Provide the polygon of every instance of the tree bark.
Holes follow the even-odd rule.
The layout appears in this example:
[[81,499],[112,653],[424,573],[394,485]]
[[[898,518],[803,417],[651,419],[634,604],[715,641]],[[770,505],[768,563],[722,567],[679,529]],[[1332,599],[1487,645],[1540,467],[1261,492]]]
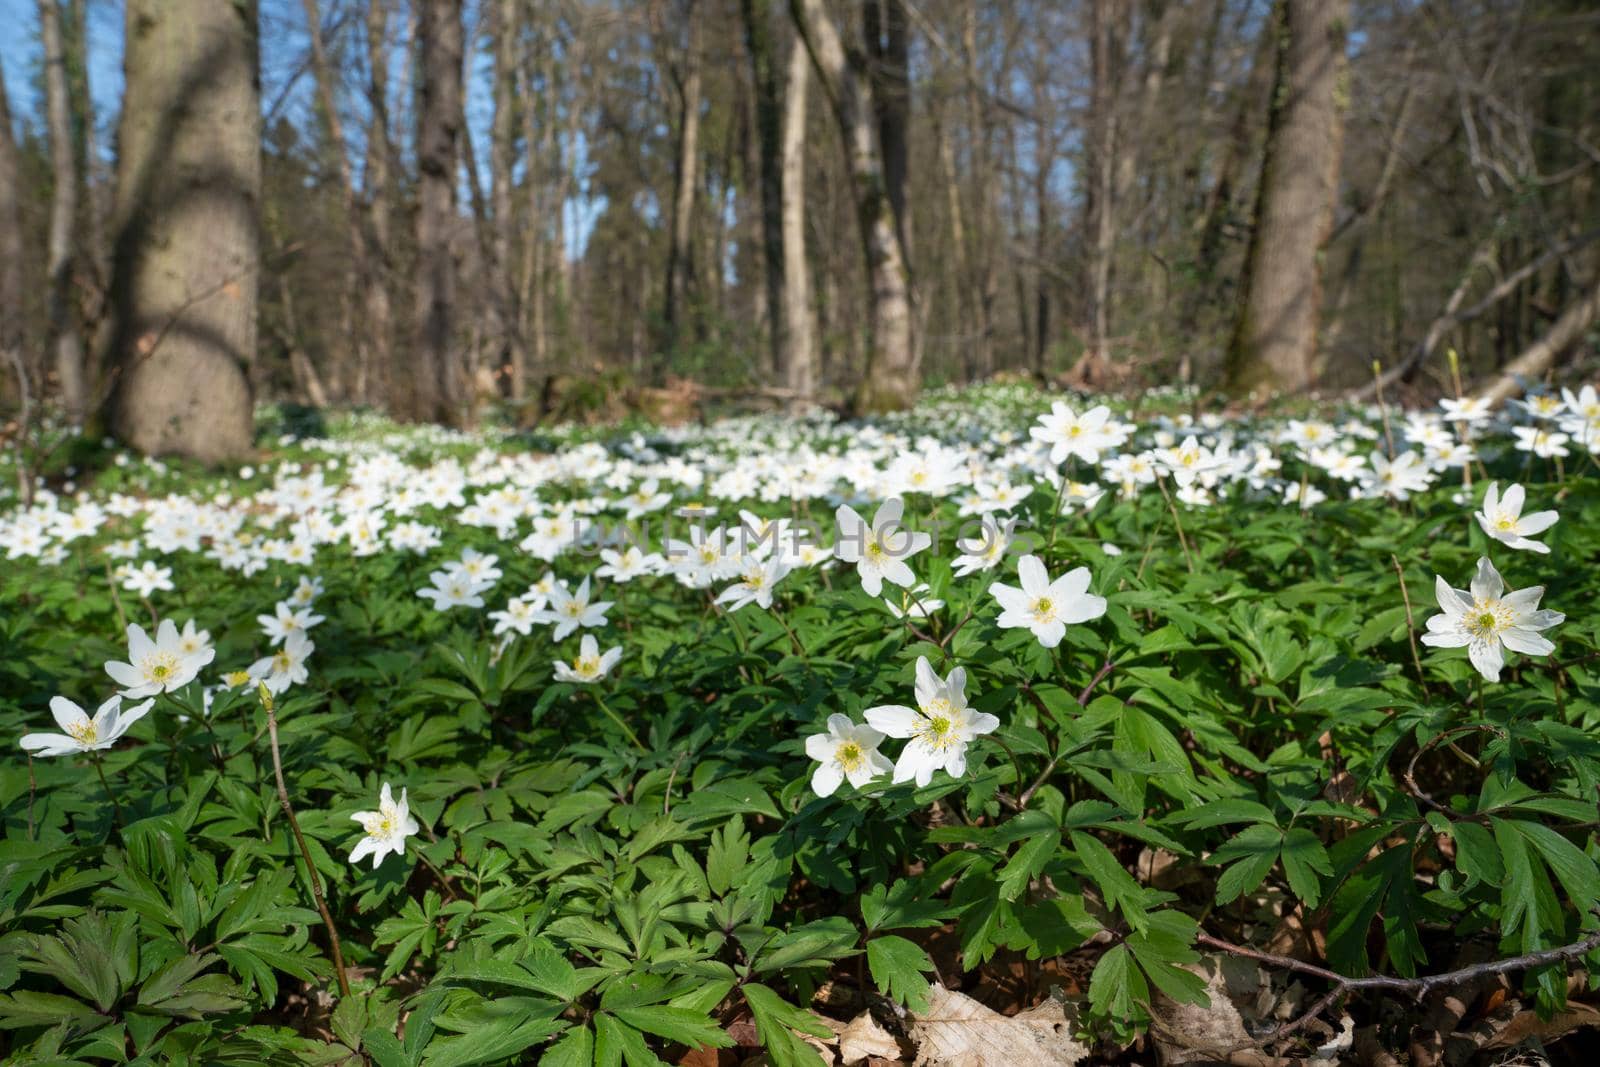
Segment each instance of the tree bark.
[[[495,340],[503,362],[502,388],[515,401],[525,396],[525,355],[519,327],[520,319],[519,297],[511,272],[514,224],[512,175],[516,146],[514,91],[517,34],[520,27],[518,0],[499,0],[494,26],[494,108],[490,164],[491,198],[494,221],[493,255],[496,271],[494,282],[500,292],[501,337]],[[532,99],[523,102],[525,107],[532,107]],[[526,149],[531,154],[531,142]]]
[[1332,227],[1343,127],[1342,85],[1349,0],[1279,0],[1274,16],[1277,35],[1277,73],[1247,264],[1244,297],[1229,349],[1226,376],[1229,389],[1237,394],[1254,391],[1295,392],[1312,386],[1317,374],[1317,338],[1321,298],[1321,252]]
[[988,121],[981,87],[977,35],[977,0],[965,0],[963,7],[963,57],[966,73],[965,98],[971,147],[969,165],[974,205],[969,217],[970,251],[966,258],[974,274],[974,302],[977,314],[977,336],[974,348],[975,377],[984,378],[994,373],[994,307],[997,299],[998,277],[993,236],[999,224],[995,200],[996,187],[992,126]]
[[920,385],[920,367],[913,341],[910,277],[885,179],[882,153],[875,134],[871,93],[862,58],[848,58],[841,38],[820,0],[791,0],[791,11],[828,100],[843,142],[869,286],[869,342],[864,371],[852,406],[861,411],[897,410],[911,406]]
[[23,305],[24,289],[24,246],[20,200],[20,158],[14,138],[12,122],[3,76],[0,71],[0,357],[10,357],[4,361],[18,371],[19,401],[25,406],[30,394],[27,368],[23,365],[24,335]]
[[[1085,172],[1085,230],[1088,249],[1088,268],[1085,289],[1088,298],[1087,349],[1083,356],[1082,374],[1087,381],[1098,378],[1106,361],[1110,322],[1110,282],[1115,233],[1114,203],[1118,133],[1117,96],[1114,87],[1117,75],[1112,66],[1115,49],[1112,0],[1091,0],[1089,33],[1091,77],[1089,133]],[[1038,341],[1042,352],[1045,342],[1042,336]],[[1038,195],[1045,195],[1042,184]]]
[[401,415],[415,421],[431,421],[453,426],[464,422],[463,364],[454,341],[454,311],[456,280],[453,235],[457,222],[457,181],[463,88],[463,45],[462,0],[436,0],[420,5],[417,21],[419,56],[417,114],[417,179],[414,367],[411,375],[395,375]]
[[806,241],[805,139],[809,68],[809,58],[801,41],[797,39],[791,44],[786,66],[783,113],[780,132],[781,190],[782,295],[781,299],[783,384],[796,396],[792,406],[801,407],[813,402],[818,384],[818,363],[816,347],[816,325]]
[[780,83],[770,0],[741,0],[741,11],[752,75],[761,209],[761,239],[769,342],[774,378],[781,383],[787,379],[784,351],[784,277],[785,267],[783,213],[784,201],[781,147],[784,84]]
[[201,0],[128,0],[125,11],[125,91],[119,138],[111,333],[116,379],[108,407],[113,431],[132,447],[149,454],[176,454],[208,462],[234,461],[249,454],[253,436],[252,399],[247,372],[256,346],[260,156],[257,8],[253,0],[224,4]]
[[67,58],[63,40],[61,13],[57,0],[39,0],[52,180],[52,195],[47,248],[47,268],[49,283],[49,346],[52,350],[63,407],[71,425],[81,425],[88,405],[88,387],[81,334],[74,302],[74,275],[80,177],[69,102]]
[[377,399],[388,400],[395,345],[390,295],[393,273],[390,206],[392,202],[391,181],[393,150],[390,134],[387,100],[389,57],[386,0],[369,0],[366,17],[366,41],[368,60],[366,151],[363,182],[370,241],[369,257],[370,283],[365,290],[366,324],[371,343],[371,364],[359,369],[354,395],[359,402],[370,403]]
[[674,167],[674,189],[669,231],[669,245],[664,296],[664,313],[666,340],[657,369],[657,378],[662,377],[673,350],[681,343],[683,320],[695,283],[696,267],[693,247],[695,207],[699,185],[699,165],[702,89],[701,26],[700,5],[694,0],[687,0],[685,12],[688,34],[681,69],[674,73],[678,94],[677,140]]
[[[317,0],[302,0],[307,23],[311,58],[319,108],[322,113],[327,140],[326,153],[333,166],[345,216],[345,236],[350,265],[340,298],[343,332],[355,357],[353,373],[336,373],[335,382],[344,385],[363,382],[368,376],[371,344],[364,331],[355,326],[355,307],[362,291],[372,284],[372,273],[368,265],[367,240],[362,231],[361,206],[358,201],[353,172],[348,156],[335,87],[335,75],[328,62]],[[310,360],[301,350],[301,360]]]

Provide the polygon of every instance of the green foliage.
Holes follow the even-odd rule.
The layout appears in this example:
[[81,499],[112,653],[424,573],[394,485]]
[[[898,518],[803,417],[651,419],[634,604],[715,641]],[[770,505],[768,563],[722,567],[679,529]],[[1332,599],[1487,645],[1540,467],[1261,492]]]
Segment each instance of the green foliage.
[[[1545,603],[1568,614],[1554,658],[1512,657],[1499,685],[1481,687],[1460,649],[1412,649],[1409,631],[1430,615],[1434,574],[1462,586],[1485,542],[1446,486],[1406,503],[1337,499],[1304,514],[1240,492],[1181,513],[1192,569],[1159,494],[1111,500],[1053,522],[1043,491],[1018,506],[1051,573],[1087,564],[1108,611],[1049,651],[1026,631],[999,629],[988,575],[953,576],[946,551],[917,558],[917,573],[948,606],[912,627],[897,621],[844,568],[791,574],[770,611],[721,612],[671,581],[605,588],[616,605],[602,643],[626,650],[615,674],[596,687],[552,682],[549,664],[574,652],[541,628],[502,647],[475,612],[438,613],[414,595],[438,560],[500,540],[428,504],[417,513],[442,528],[443,544],[423,557],[325,547],[313,568],[325,583],[309,676],[276,705],[284,773],[354,988],[342,998],[307,867],[279,804],[262,708],[248,690],[169,693],[103,760],[106,788],[89,759],[4,757],[0,771],[0,1048],[20,1061],[277,1062],[652,1064],[685,1047],[731,1045],[730,1024],[747,1018],[778,1067],[821,1062],[799,1034],[830,1035],[810,1006],[830,979],[915,1013],[926,1008],[938,947],[954,945],[965,969],[1078,954],[1090,967],[1085,1026],[1124,1040],[1148,1023],[1153,997],[1204,1000],[1196,939],[1293,909],[1327,936],[1328,966],[1347,975],[1437,971],[1450,943],[1473,938],[1508,956],[1572,943],[1600,924],[1595,799],[1600,782],[1600,636],[1588,608],[1600,594],[1600,485],[1568,472],[1564,486],[1521,473],[1531,498],[1561,501],[1550,557],[1496,555],[1513,586],[1546,585]],[[0,574],[0,735],[46,729],[48,698],[63,693],[91,709],[109,690],[101,665],[124,654],[117,612],[144,619],[142,600],[106,581],[102,544],[139,531],[125,522],[67,547],[58,566],[27,561]],[[963,776],[813,795],[802,742],[833,714],[910,701],[917,655],[941,672],[963,665],[974,706],[1001,719],[999,731],[972,744]],[[266,653],[253,619],[291,592],[303,569],[277,563],[246,577],[197,552],[180,554],[175,589],[150,598],[160,615],[210,626],[219,655],[206,684]],[[375,868],[345,861],[381,783],[405,788],[421,831]],[[488,608],[544,576],[544,561],[499,548],[505,574]],[[1566,996],[1562,965],[1512,975],[1549,1012]],[[954,524],[957,500],[911,494],[907,517]],[[466,454],[460,441],[414,440],[399,450],[420,462]],[[540,489],[553,503],[584,498],[594,488],[570,472]],[[151,473],[147,492],[205,484],[192,472]],[[594,564],[564,556],[553,569],[578,578]],[[326,451],[292,452],[337,479]],[[938,428],[938,406],[902,431]],[[844,432],[821,427],[816,442],[843,446]],[[773,516],[791,506],[739,502]]]

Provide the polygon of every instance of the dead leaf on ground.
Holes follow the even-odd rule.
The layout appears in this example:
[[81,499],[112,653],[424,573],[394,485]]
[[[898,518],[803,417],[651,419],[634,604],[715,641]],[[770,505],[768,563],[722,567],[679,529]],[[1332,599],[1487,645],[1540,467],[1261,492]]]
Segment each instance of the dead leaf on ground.
[[1534,1011],[1520,1011],[1510,1019],[1504,1027],[1481,1047],[1488,1049],[1510,1048],[1532,1037],[1546,1043],[1560,1039],[1581,1028],[1600,1025],[1600,1010],[1583,1003],[1569,1003],[1568,1008],[1547,1020],[1541,1020]]
[[[1233,963],[1209,957],[1187,968],[1206,980],[1209,1005],[1176,1002],[1162,995],[1157,998],[1152,1010],[1158,1021],[1150,1030],[1160,1062],[1168,1067],[1172,1065],[1215,1062],[1218,1053],[1250,1046],[1252,1039],[1230,994],[1228,977]],[[1240,993],[1254,999],[1255,989],[1241,990]]]
[[1075,1023],[1061,1002],[1051,999],[1028,1011],[1008,1017],[993,1011],[971,998],[935,984],[930,991],[928,1011],[911,1019],[910,1033],[917,1046],[916,1067],[1071,1067],[1090,1056],[1090,1049],[1073,1038]]
[[902,1055],[902,1050],[893,1036],[873,1019],[870,1013],[862,1012],[839,1032],[838,1044],[840,1060],[844,1067],[854,1067],[874,1057],[897,1061]]

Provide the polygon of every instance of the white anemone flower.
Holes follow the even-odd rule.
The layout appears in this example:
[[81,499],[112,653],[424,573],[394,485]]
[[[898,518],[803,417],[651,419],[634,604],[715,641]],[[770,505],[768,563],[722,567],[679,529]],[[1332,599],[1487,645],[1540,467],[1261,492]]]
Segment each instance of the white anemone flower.
[[480,589],[469,575],[460,571],[449,573],[445,571],[435,571],[430,574],[431,586],[418,590],[417,596],[432,601],[436,611],[446,611],[459,606],[482,608],[484,604]]
[[897,705],[884,705],[868,709],[863,715],[869,725],[886,736],[910,739],[895,765],[893,782],[897,784],[914,779],[918,787],[928,786],[935,771],[943,769],[953,777],[960,777],[965,773],[967,748],[976,737],[994,731],[1000,723],[995,716],[970,710],[964,693],[965,669],[956,666],[944,680],[934,672],[925,657],[918,657],[915,688],[918,709]]
[[185,652],[185,639],[169,617],[160,622],[154,641],[138,624],[129,624],[126,630],[129,648],[128,662],[109,661],[105,663],[106,673],[122,688],[121,695],[132,700],[182,688],[213,660],[216,651],[206,646],[193,653]]
[[1564,613],[1537,608],[1545,587],[1537,586],[1506,593],[1502,578],[1487,557],[1480,559],[1469,591],[1455,590],[1441,577],[1436,577],[1436,597],[1443,613],[1429,618],[1422,643],[1443,648],[1467,647],[1470,661],[1486,681],[1497,682],[1504,660],[1502,648],[1529,655],[1546,655],[1554,650],[1554,644],[1537,633],[1565,621]]
[[539,613],[538,622],[554,625],[553,640],[560,641],[580,627],[588,628],[604,626],[607,622],[606,612],[613,604],[609,601],[590,602],[590,579],[585,577],[576,592],[569,592],[563,584],[556,584],[551,589],[548,607]]
[[119,693],[104,701],[92,718],[79,706],[65,697],[57,696],[50,701],[50,710],[63,734],[39,733],[24,735],[20,740],[20,746],[31,754],[41,756],[60,756],[108,749],[151,709],[155,700],[149,699],[124,711],[120,708],[122,697]]
[[1474,513],[1478,523],[1487,535],[1513,549],[1528,550],[1543,554],[1549,554],[1548,546],[1530,538],[1555,524],[1560,516],[1553,509],[1522,516],[1526,492],[1519,483],[1508,486],[1503,496],[1499,492],[1497,483],[1491,482],[1486,490],[1481,510]]
[[591,634],[582,636],[579,653],[570,665],[559,660],[554,663],[554,676],[557,681],[584,684],[594,683],[604,679],[622,656],[622,646],[614,647],[601,654],[596,640]]
[[1105,405],[1096,406],[1081,414],[1074,413],[1063,401],[1055,401],[1049,413],[1039,416],[1038,425],[1029,428],[1033,438],[1051,446],[1050,461],[1058,466],[1070,456],[1075,456],[1092,465],[1099,464],[1101,450],[1114,446],[1117,437],[1106,430],[1111,410]]
[[886,735],[870,726],[855,723],[847,716],[836,713],[828,716],[828,732],[808,736],[805,741],[805,753],[818,763],[811,777],[812,790],[820,797],[831,796],[845,780],[857,789],[864,788],[873,778],[893,772],[894,764],[877,750]]
[[275,608],[275,615],[257,615],[257,621],[272,645],[281,644],[296,632],[304,633],[324,621],[324,617],[312,613],[309,607],[296,608],[288,600],[278,602]]
[[1034,555],[1025,555],[1017,561],[1021,589],[997,582],[990,584],[989,591],[1000,603],[1003,610],[996,622],[1002,628],[1028,628],[1045,648],[1055,648],[1064,636],[1067,625],[1089,621],[1105,614],[1107,603],[1105,598],[1087,592],[1092,577],[1086,567],[1077,568],[1052,581],[1042,562]]
[[781,556],[773,555],[765,559],[749,556],[745,558],[740,580],[722,591],[716,598],[716,602],[729,604],[729,611],[737,611],[753,602],[763,609],[771,609],[776,585],[792,570],[790,564]]
[[272,694],[277,695],[286,691],[291,685],[302,684],[308,680],[309,674],[305,663],[316,646],[300,631],[289,636],[276,652],[253,663],[248,670],[250,676],[265,685]]
[[929,534],[904,529],[900,524],[904,503],[899,497],[891,497],[880,505],[870,526],[852,507],[840,506],[836,512],[838,531],[834,552],[839,559],[856,565],[864,591],[875,597],[880,595],[885,579],[906,589],[915,584],[916,579],[906,560],[932,544]]
[[378,810],[353,813],[351,818],[362,825],[365,835],[350,853],[349,862],[355,864],[368,855],[373,856],[373,868],[375,871],[389,852],[404,857],[407,837],[418,832],[420,827],[409,811],[407,790],[403,787],[399,803],[394,802],[390,784],[384,781],[381,788]]

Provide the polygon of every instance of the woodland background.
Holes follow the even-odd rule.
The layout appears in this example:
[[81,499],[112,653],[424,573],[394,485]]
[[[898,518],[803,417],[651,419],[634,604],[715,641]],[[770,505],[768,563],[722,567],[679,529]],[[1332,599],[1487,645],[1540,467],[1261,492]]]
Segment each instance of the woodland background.
[[44,411],[112,432],[140,449],[218,459],[248,451],[255,401],[374,406],[403,419],[463,425],[496,410],[526,424],[716,394],[863,411],[908,405],[923,384],[972,381],[1007,372],[1097,389],[1183,381],[1245,398],[1370,387],[1376,360],[1397,391],[1454,392],[1444,352],[1459,351],[1465,377],[1505,391],[1592,359],[1600,283],[1600,6],[1581,0],[498,0],[5,0],[0,114],[0,402],[14,438]]

